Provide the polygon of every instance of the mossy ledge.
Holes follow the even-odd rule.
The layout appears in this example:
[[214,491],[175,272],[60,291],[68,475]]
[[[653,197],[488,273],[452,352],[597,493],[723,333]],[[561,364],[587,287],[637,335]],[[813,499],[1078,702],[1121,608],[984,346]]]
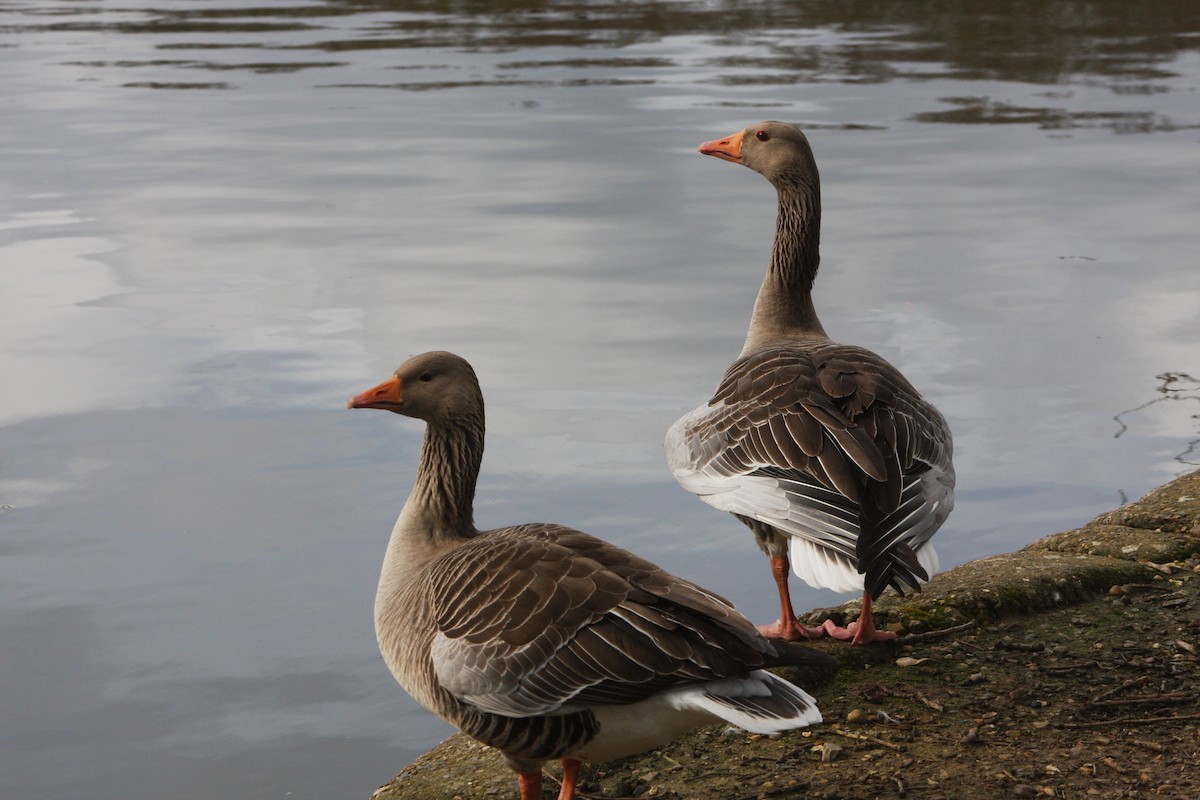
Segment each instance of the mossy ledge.
[[[840,643],[815,643],[842,662],[837,676],[790,674],[818,697],[826,718],[825,726],[773,740],[732,734],[717,727],[697,732],[664,749],[584,771],[580,796],[603,798],[723,798],[814,797],[905,796],[906,783],[927,761],[940,769],[923,778],[921,797],[939,797],[939,780],[956,786],[946,797],[989,797],[991,791],[1047,790],[1032,778],[1025,784],[1018,768],[1009,766],[990,775],[980,760],[987,748],[974,748],[961,777],[946,767],[955,764],[966,741],[977,743],[990,713],[973,717],[978,701],[1003,707],[1009,700],[985,692],[977,702],[967,700],[976,683],[1004,684],[1005,654],[1014,649],[1066,658],[1071,640],[1042,649],[1050,634],[1065,628],[1086,629],[1091,648],[1129,649],[1124,628],[1106,623],[1119,615],[1172,613],[1160,625],[1180,624],[1172,630],[1196,633],[1195,607],[1200,596],[1200,470],[1157,488],[1136,502],[1104,514],[1081,528],[1051,535],[1016,552],[973,561],[935,576],[920,595],[883,597],[874,607],[879,623],[902,634],[894,644],[852,648]],[[457,800],[516,797],[515,780],[494,751],[456,734],[416,760],[374,794],[374,800]],[[885,698],[907,732],[904,745],[838,728],[848,702]],[[867,773],[884,775],[891,758],[899,759],[896,772],[873,789],[870,781],[837,782],[835,773],[843,764],[826,763],[824,739],[867,750],[862,759],[877,762]],[[1141,597],[1150,586],[1166,585],[1183,599],[1130,610],[1130,596]],[[1032,741],[1045,732],[1053,717],[1045,713],[1042,720],[1027,720],[1024,730],[1014,720],[1012,737]],[[1013,686],[1038,685],[1035,659],[1011,664]],[[857,615],[857,601],[836,608],[815,610],[806,616],[811,623],[829,617],[840,622]],[[1175,797],[1171,781],[1143,770],[1139,778],[1159,796]],[[966,732],[950,739],[935,730],[922,740],[913,733],[921,723],[942,731],[960,718]],[[897,656],[929,655],[936,668],[897,669]],[[1176,658],[1196,660],[1187,640],[1164,639]],[[964,679],[951,670],[965,663],[979,671]],[[901,695],[920,698],[905,718]],[[986,778],[998,785],[971,790],[969,782]],[[1061,785],[1074,776],[1055,767],[1053,778]],[[824,787],[825,776],[837,787],[832,796]],[[1048,676],[1063,673],[1064,667],[1045,667]],[[936,707],[934,724],[920,717]],[[1072,711],[1088,702],[1065,700]],[[1200,738],[1200,726],[1181,727]],[[1069,686],[1047,696],[1064,698]],[[1138,787],[1127,779],[1122,792]],[[1007,764],[1007,750],[996,757]]]

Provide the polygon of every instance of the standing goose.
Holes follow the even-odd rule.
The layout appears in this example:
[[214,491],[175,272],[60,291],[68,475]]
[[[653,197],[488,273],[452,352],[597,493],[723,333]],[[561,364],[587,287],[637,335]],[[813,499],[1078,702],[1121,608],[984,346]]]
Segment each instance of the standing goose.
[[580,761],[608,761],[661,746],[691,728],[722,719],[752,732],[773,733],[822,721],[811,696],[763,669],[774,665],[829,665],[833,660],[809,649],[766,640],[727,601],[624,550],[578,531],[552,524],[527,524],[479,532],[473,524],[472,506],[484,445],[484,404],[476,376],[467,361],[448,352],[431,352],[410,359],[382,384],[350,399],[349,408],[380,408],[424,420],[427,426],[415,483],[391,534],[376,595],[375,622],[381,653],[396,679],[423,706],[479,741],[498,749],[517,774],[521,800],[540,799],[542,763],[561,758],[564,774],[560,800],[573,799]]
[[[874,628],[870,607],[887,586],[917,591],[937,568],[937,555],[929,541],[953,508],[952,436],[942,415],[887,361],[866,349],[830,341],[816,315],[811,292],[819,263],[820,195],[818,171],[806,136],[792,125],[770,120],[700,146],[700,152],[750,167],[771,182],[778,192],[777,226],[769,268],[758,295],[744,347],[708,402],[677,420],[666,436],[667,460],[678,482],[716,508],[732,513],[752,530],[769,559],[781,602],[781,619],[760,629],[765,635],[791,640],[828,635],[858,644],[895,638],[895,634]],[[788,589],[789,560],[797,575],[813,587],[864,592],[860,619],[843,629],[828,621],[814,630],[797,624]]]

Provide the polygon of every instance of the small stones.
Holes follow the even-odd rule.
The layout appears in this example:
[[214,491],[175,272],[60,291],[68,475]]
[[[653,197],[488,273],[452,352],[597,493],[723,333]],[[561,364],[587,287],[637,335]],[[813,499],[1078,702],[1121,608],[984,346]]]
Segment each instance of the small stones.
[[841,746],[831,742],[826,742],[817,745],[812,748],[812,752],[820,753],[821,757],[821,761],[827,763],[836,760],[843,750]]

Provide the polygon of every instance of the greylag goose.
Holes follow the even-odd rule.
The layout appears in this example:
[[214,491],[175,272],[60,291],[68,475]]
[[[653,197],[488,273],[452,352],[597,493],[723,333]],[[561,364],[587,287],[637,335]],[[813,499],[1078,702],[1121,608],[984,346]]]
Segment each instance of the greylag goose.
[[409,359],[384,383],[352,398],[348,407],[383,409],[426,421],[425,437],[414,486],[391,534],[376,595],[375,619],[378,642],[387,665],[404,689],[425,707],[475,739],[498,749],[517,775],[521,800],[540,799],[543,761],[563,760],[562,800],[573,799],[580,761],[607,761],[661,746],[691,728],[722,719],[751,732],[774,733],[822,721],[812,697],[764,668],[779,665],[832,665],[833,659],[809,649],[767,640],[727,601],[624,550],[579,531],[552,524],[528,524],[483,531],[474,528],[472,505],[484,447],[484,403],[475,373],[465,360],[448,352],[431,352]]
[[[768,556],[782,607],[779,622],[759,628],[765,635],[791,640],[824,635],[859,643],[896,638],[894,633],[875,629],[870,604],[888,587],[916,591],[938,569],[937,555],[930,541],[953,507],[952,437],[946,422],[897,369],[870,350],[829,340],[816,314],[811,292],[819,263],[820,193],[818,170],[808,140],[796,126],[770,120],[700,146],[699,152],[750,167],[772,182],[778,193],[777,225],[769,267],[757,297],[744,347],[708,402],[677,420],[666,435],[667,463],[680,484],[714,507],[731,513],[748,526]],[[863,592],[860,619],[843,628],[828,620],[818,629],[798,625],[788,589],[789,562],[799,577],[814,587]]]

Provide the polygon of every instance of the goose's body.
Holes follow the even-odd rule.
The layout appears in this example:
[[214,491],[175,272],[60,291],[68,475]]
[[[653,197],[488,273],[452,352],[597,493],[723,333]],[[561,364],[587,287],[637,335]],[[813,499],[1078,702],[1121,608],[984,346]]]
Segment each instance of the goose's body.
[[[770,560],[781,603],[781,621],[760,630],[786,640],[829,634],[861,643],[893,637],[873,627],[869,603],[885,589],[916,590],[938,569],[937,555],[929,541],[953,508],[952,438],[943,416],[888,361],[866,349],[832,342],[818,320],[810,293],[819,262],[820,193],[818,172],[807,140],[795,126],[767,121],[701,147],[701,152],[749,166],[767,177],[778,190],[779,210],[770,266],[759,293],[742,354],[727,371],[711,400],[678,420],[667,433],[667,463],[680,484],[711,505],[734,514],[753,531]],[[816,631],[797,625],[787,586],[789,564],[810,586],[864,592],[861,620],[844,629],[829,623]]]
[[658,747],[693,727],[722,719],[754,732],[773,733],[821,721],[812,697],[764,669],[774,665],[828,662],[810,650],[770,642],[721,598],[626,551],[587,534],[557,525],[534,523],[478,532],[471,509],[483,448],[483,402],[474,373],[466,362],[450,353],[428,353],[405,362],[388,381],[350,400],[353,408],[382,408],[426,420],[427,430],[416,481],[392,533],[378,587],[375,612],[377,636],[386,663],[401,685],[421,704],[475,739],[499,749],[518,776],[522,800],[540,798],[541,763],[551,759],[564,760],[563,800],[572,798],[579,761],[606,761]]

